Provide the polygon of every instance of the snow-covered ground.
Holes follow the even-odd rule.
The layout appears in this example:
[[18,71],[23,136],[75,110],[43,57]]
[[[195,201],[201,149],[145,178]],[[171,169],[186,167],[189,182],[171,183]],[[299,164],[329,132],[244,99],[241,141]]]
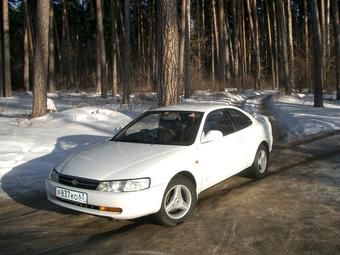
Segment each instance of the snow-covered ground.
[[[309,135],[327,131],[340,130],[340,102],[332,101],[324,101],[324,108],[317,108],[313,107],[313,95],[297,94],[296,95],[286,96],[274,95],[268,103],[267,106],[271,112],[278,121],[281,127],[285,128],[288,132],[286,133],[291,137],[303,137]],[[326,94],[325,98],[330,98],[332,97]]]
[[[136,109],[121,106],[116,103],[101,99],[97,96],[81,94],[68,96],[63,94],[59,97],[55,96],[53,98],[57,110],[62,109],[64,111],[50,113],[43,117],[32,119],[28,118],[31,109],[32,99],[30,95],[24,94],[18,94],[10,98],[0,98],[0,183],[2,188],[20,184],[21,187],[34,187],[34,182],[45,179],[52,167],[66,156],[82,148],[109,138],[114,133],[115,129],[124,125],[137,115],[139,111],[145,110],[146,104],[143,109],[139,106],[135,105]],[[5,196],[3,192],[0,192],[0,197]]]
[[[43,181],[47,176],[51,168],[53,167],[67,155],[95,143],[100,142],[111,137],[117,128],[124,125],[137,115],[146,110],[157,106],[156,94],[136,94],[131,97],[131,105],[127,106],[121,105],[119,98],[112,98],[102,99],[97,94],[77,93],[62,93],[48,95],[54,102],[57,112],[52,112],[43,117],[33,119],[29,118],[32,102],[32,95],[25,93],[18,93],[11,98],[0,98],[0,181],[1,189],[9,189],[13,186],[20,187],[20,192],[34,190],[36,181],[40,182],[38,189],[42,188]],[[340,106],[333,103],[327,103],[325,108],[317,109],[312,107],[312,98],[304,95],[288,96],[280,96],[274,95],[268,103],[270,110],[275,116],[280,124],[287,129],[292,136],[303,136],[328,130],[340,129]],[[259,114],[261,101],[269,94],[273,94],[273,91],[261,92],[248,91],[235,94],[231,93],[215,93],[204,91],[198,91],[189,99],[183,99],[181,103],[212,102],[219,102],[223,104],[232,104],[241,105],[244,101],[244,108],[252,114]],[[0,192],[0,198],[6,196],[6,192]]]

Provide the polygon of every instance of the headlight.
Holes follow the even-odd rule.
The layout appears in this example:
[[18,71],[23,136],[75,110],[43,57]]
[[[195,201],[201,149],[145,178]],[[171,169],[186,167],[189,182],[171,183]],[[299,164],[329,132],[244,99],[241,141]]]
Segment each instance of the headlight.
[[150,187],[150,178],[143,178],[139,179],[124,180],[110,181],[106,181],[100,182],[100,183],[97,188],[97,191],[116,192],[129,192],[138,191],[146,189]]
[[59,182],[59,176],[58,172],[54,169],[50,172],[49,179],[55,182]]

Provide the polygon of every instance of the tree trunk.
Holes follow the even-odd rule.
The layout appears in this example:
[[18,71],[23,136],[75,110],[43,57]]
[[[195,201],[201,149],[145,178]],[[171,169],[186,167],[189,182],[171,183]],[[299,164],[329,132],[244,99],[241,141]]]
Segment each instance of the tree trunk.
[[[320,11],[318,10],[319,21],[321,34],[321,48],[322,46],[321,52],[322,56],[321,58],[322,72],[323,85],[325,84],[326,78],[326,60],[325,56],[326,50],[326,19],[325,0],[321,0],[317,2],[321,3],[320,4]],[[313,5],[312,2],[311,5]]]
[[224,15],[225,17],[224,27],[225,43],[225,66],[225,82],[223,90],[227,87],[229,83],[231,78],[230,63],[234,63],[233,51],[232,47],[232,43],[229,37],[229,27],[226,15]]
[[33,81],[33,70],[34,62],[33,64],[34,52],[32,38],[31,24],[30,20],[30,16],[28,7],[27,0],[23,0],[24,10],[24,90],[27,91],[31,90],[31,88]]
[[129,69],[130,61],[130,0],[124,0],[124,34],[123,55],[123,75],[122,73],[123,79],[123,104],[127,104],[129,103],[130,71],[130,67]]
[[260,84],[261,74],[261,57],[259,41],[259,33],[258,18],[258,14],[257,1],[255,0],[253,0],[254,26],[254,30],[255,48],[256,68],[255,87],[255,89],[259,90],[261,88]]
[[[147,69],[147,64],[146,66],[147,61],[146,59],[147,53],[146,40],[145,42],[146,36],[146,18],[147,17],[143,16],[143,7],[142,10],[140,13],[140,40],[141,38],[140,47],[141,47],[140,51],[141,57],[140,55],[141,61],[141,71],[142,81],[142,85],[145,86],[147,75],[146,71]],[[143,3],[141,2],[140,4],[142,8]]]
[[177,5],[176,1],[170,0],[160,0],[157,2],[158,6],[158,25],[159,39],[157,48],[158,62],[158,98],[160,106],[175,104],[178,102],[178,54],[178,38],[177,15]]
[[286,94],[291,93],[291,86],[289,76],[289,62],[288,58],[287,39],[286,20],[285,16],[284,7],[284,2],[282,1],[276,1],[277,11],[278,16],[277,14],[278,19],[277,20],[280,33],[281,43],[281,53],[283,68],[282,66],[283,76],[283,82],[284,90]]
[[308,11],[307,0],[304,0],[304,34],[305,38],[304,42],[305,52],[305,65],[306,71],[305,69],[306,75],[306,82],[310,91],[312,90],[311,86],[309,70],[309,39],[308,20]]
[[106,98],[107,94],[107,81],[106,62],[105,41],[103,23],[103,15],[102,0],[96,0],[97,18],[97,38],[99,46],[99,52],[100,59],[101,79],[101,96],[102,98]]
[[327,85],[329,80],[326,79],[329,77],[330,59],[331,59],[330,52],[331,47],[330,42],[330,26],[331,28],[330,21],[330,0],[326,0],[325,19],[325,35],[323,35],[325,42],[325,50],[324,54],[325,64],[324,84]]
[[[196,1],[196,20],[197,26],[196,24],[197,38],[197,64],[196,83],[199,84],[201,83],[202,75],[202,50],[201,52],[202,47],[202,43],[204,36],[204,34],[202,34],[204,30],[204,27],[202,27],[204,17],[204,10],[202,10],[202,14],[203,16],[201,16],[201,11],[200,13],[201,8],[200,1]],[[204,5],[203,1],[205,0],[202,0],[202,5]],[[190,25],[190,20],[189,23]]]
[[[211,21],[211,34],[210,32],[211,38],[211,80],[214,85],[215,83],[215,50],[215,38],[214,33],[215,29],[214,26],[214,22]],[[214,0],[213,1],[214,3]]]
[[118,93],[118,87],[117,64],[117,44],[120,43],[116,40],[117,38],[117,26],[116,17],[115,0],[111,0],[111,19],[112,43],[112,90],[112,97],[116,97]]
[[268,3],[269,2],[265,1],[266,12],[267,18],[267,28],[268,40],[269,52],[270,58],[269,56],[270,61],[270,65],[272,80],[272,88],[275,89],[276,74],[275,71],[274,57],[272,39],[272,34],[270,14]]
[[10,52],[10,46],[9,29],[8,8],[8,0],[4,0],[2,1],[2,5],[3,11],[2,9],[3,17],[3,61],[4,79],[3,77],[4,85],[4,96],[6,97],[10,97],[11,95],[11,73]]
[[279,87],[279,60],[278,62],[279,54],[279,41],[278,37],[277,18],[277,14],[274,1],[272,2],[273,16],[273,23],[274,41],[274,57],[275,75],[275,88],[278,89]]
[[29,74],[30,70],[29,65],[29,51],[28,32],[28,28],[29,24],[27,23],[28,17],[27,18],[28,15],[27,0],[25,0],[23,1],[24,9],[24,62],[23,60],[24,68],[23,66],[24,72],[24,91],[29,91]]
[[335,43],[336,65],[336,86],[337,96],[337,100],[340,100],[340,25],[339,10],[338,1],[336,0],[332,0],[332,12],[333,24],[334,30],[333,28],[334,33]]
[[256,0],[252,3],[253,5],[253,9],[254,15],[252,15],[252,8],[250,0],[247,0],[247,9],[249,20],[250,32],[252,40],[254,51],[256,63],[255,64],[255,72],[256,72],[254,81],[254,90],[259,89],[260,85],[259,83],[260,79],[260,58],[259,45],[258,32],[257,34],[258,28],[257,9],[257,5]]
[[190,98],[190,0],[186,0],[186,10],[185,34],[185,50],[184,52],[185,62],[184,73],[185,71],[184,80],[184,97],[186,98]]
[[295,78],[294,73],[295,69],[294,60],[294,53],[293,34],[292,14],[291,11],[291,0],[286,0],[287,4],[287,13],[288,33],[288,39],[289,59],[289,75],[290,83],[292,88],[295,88]]
[[50,0],[49,22],[49,62],[48,66],[49,70],[48,74],[48,89],[49,93],[55,93],[55,54],[54,37],[54,33],[53,27],[54,19],[53,0]]
[[218,32],[219,38],[218,36],[219,45],[218,66],[218,75],[219,91],[224,91],[225,85],[225,70],[226,58],[225,50],[226,52],[225,46],[226,48],[225,33],[225,26],[224,11],[224,7],[223,0],[218,0],[218,10],[217,14],[218,22]]
[[245,12],[244,1],[241,1],[241,19],[242,23],[241,25],[242,37],[241,42],[242,40],[242,57],[241,55],[242,63],[242,87],[245,88],[245,76],[246,76],[248,72],[247,65],[247,46],[246,37],[245,18]]
[[62,41],[61,39],[63,54],[62,59],[63,69],[65,72],[64,77],[65,75],[65,82],[64,82],[67,88],[70,89],[71,85],[73,85],[73,79],[72,74],[73,70],[72,59],[72,52],[70,38],[70,33],[69,20],[68,15],[69,17],[67,6],[67,2],[63,0],[62,9]]
[[233,77],[237,79],[239,75],[239,56],[238,37],[238,21],[237,17],[238,17],[236,9],[236,5],[235,0],[233,0],[231,1],[232,5],[232,15],[233,19],[232,30],[232,41],[234,58],[233,73]]
[[49,25],[49,15],[50,1],[37,1],[36,30],[36,39],[35,43],[36,47],[34,59],[34,77],[33,98],[33,102],[32,117],[37,117],[42,116],[46,114],[47,102],[47,93],[48,71],[48,53]]
[[155,1],[152,1],[148,7],[148,25],[147,46],[147,54],[149,61],[147,61],[147,75],[148,79],[147,83],[149,88],[153,90],[157,90],[155,87],[155,83],[156,79],[154,79],[155,75],[155,70],[156,68],[154,67],[155,63],[155,56],[154,58],[155,52],[155,29],[154,31],[155,23]]
[[310,0],[311,17],[313,33],[314,55],[314,80],[315,78],[314,85],[314,107],[323,107],[323,65],[320,63],[323,63],[323,52],[322,41],[321,36],[322,38],[321,30],[317,0]]
[[100,56],[100,40],[99,42],[98,37],[95,37],[96,51],[96,88],[95,88],[97,93],[101,92],[102,84],[102,75],[101,71],[102,71],[101,67]]
[[55,42],[56,43],[55,46],[56,46],[55,48],[57,52],[59,66],[59,70],[61,77],[62,84],[65,84],[65,76],[63,75],[64,73],[63,64],[62,60],[63,61],[62,55],[60,42],[58,30],[55,18],[53,21],[54,22],[53,26],[54,28]]
[[219,38],[218,31],[219,31],[217,23],[216,6],[216,1],[219,1],[217,0],[212,0],[212,19],[213,17],[212,23],[213,21],[214,35],[215,35],[214,39],[216,47],[215,46],[216,58],[218,58],[219,54],[220,45],[219,44]]
[[141,23],[142,19],[141,14],[141,10],[140,6],[141,4],[141,0],[136,0],[136,2],[135,3],[137,12],[136,13],[137,24],[136,27],[137,35],[136,45],[137,43],[136,52],[137,58],[135,61],[135,69],[134,67],[135,73],[138,75],[135,77],[135,81],[134,83],[138,88],[141,82],[142,76],[141,64],[142,66],[141,43]]
[[181,17],[180,30],[179,37],[180,35],[179,41],[180,39],[179,46],[179,65],[178,63],[179,69],[179,82],[181,82],[184,75],[184,63],[185,45],[186,27],[186,9],[187,3],[186,5],[186,0],[182,0],[181,11]]

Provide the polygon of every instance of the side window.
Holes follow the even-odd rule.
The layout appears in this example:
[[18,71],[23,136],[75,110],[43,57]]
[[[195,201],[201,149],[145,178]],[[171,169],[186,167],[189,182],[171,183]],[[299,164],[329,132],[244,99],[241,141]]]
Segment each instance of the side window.
[[238,130],[245,128],[251,125],[252,123],[251,119],[247,116],[241,112],[235,109],[229,109],[226,111],[228,111],[232,119]]
[[234,132],[236,131],[236,129],[232,121],[229,116],[225,110],[217,110],[212,112],[207,116],[204,127],[204,133],[206,133],[211,130],[218,130],[222,132],[224,136]]

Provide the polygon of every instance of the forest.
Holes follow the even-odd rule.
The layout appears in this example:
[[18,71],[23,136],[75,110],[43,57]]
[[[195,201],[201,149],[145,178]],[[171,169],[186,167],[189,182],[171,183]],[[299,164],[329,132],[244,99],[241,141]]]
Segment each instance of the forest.
[[129,104],[129,95],[138,92],[157,92],[159,105],[177,104],[181,95],[188,99],[195,90],[225,91],[226,88],[263,90],[272,89],[287,94],[294,92],[314,93],[314,107],[323,107],[323,93],[335,93],[340,100],[340,43],[339,0],[135,0],[50,0],[2,0],[0,39],[0,97],[10,97],[13,91],[31,91],[33,95],[32,117],[43,116],[46,112],[47,93],[54,93],[58,91],[86,91],[97,92],[102,97],[118,97],[122,104]]

